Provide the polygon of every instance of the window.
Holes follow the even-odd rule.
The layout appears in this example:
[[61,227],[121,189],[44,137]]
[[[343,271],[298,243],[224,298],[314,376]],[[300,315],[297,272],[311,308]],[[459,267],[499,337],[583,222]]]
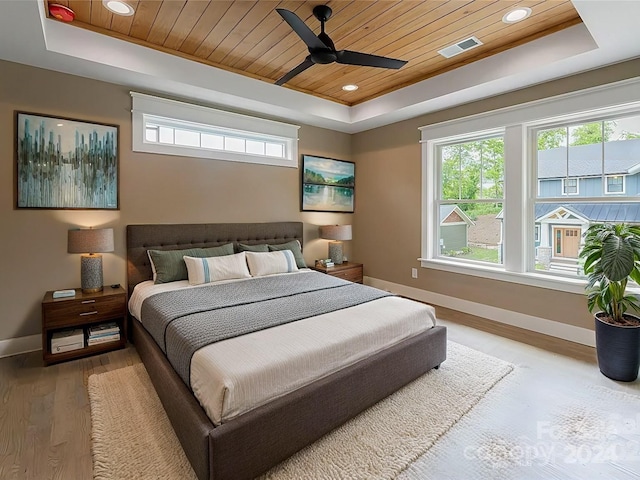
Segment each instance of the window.
[[483,262],[498,264],[502,263],[500,225],[501,221],[499,215],[502,209],[504,186],[504,144],[502,136],[486,136],[482,138],[445,143],[438,146],[439,168],[440,175],[439,222],[437,227],[439,250],[438,255],[466,261]]
[[297,152],[297,126],[218,110],[211,108],[139,94],[132,92],[133,102],[133,146],[134,151],[255,163],[298,168]]
[[578,178],[563,178],[562,181],[562,195],[576,195],[579,193],[578,186]]
[[625,194],[625,176],[619,175],[612,176],[606,176],[606,192],[604,193],[611,194]]
[[[640,156],[640,82],[636,80],[432,125],[421,128],[423,151],[423,224],[421,266],[425,267],[580,293],[585,290],[579,258],[583,233],[591,224],[610,221],[640,224]],[[500,228],[496,244],[498,255],[478,257],[469,255],[478,242],[475,230],[484,225],[483,209],[488,209]],[[497,182],[485,176],[496,165],[486,141],[501,142],[502,171]],[[467,236],[464,249],[464,229]]]

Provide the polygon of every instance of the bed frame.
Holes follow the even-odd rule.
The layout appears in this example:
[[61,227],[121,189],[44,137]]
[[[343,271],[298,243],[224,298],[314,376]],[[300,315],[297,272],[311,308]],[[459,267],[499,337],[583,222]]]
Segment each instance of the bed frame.
[[[138,321],[131,319],[133,340],[178,438],[199,480],[247,479],[254,478],[429,370],[440,365],[446,358],[446,329],[439,325],[324,378],[216,427],[212,423],[190,390],[179,377],[155,342]],[[127,225],[127,275],[129,296],[137,283],[153,278],[146,250],[151,249],[175,249],[216,246],[231,242],[250,244],[270,243],[276,244],[298,239],[302,245],[302,222],[278,222],[274,223],[229,224]]]

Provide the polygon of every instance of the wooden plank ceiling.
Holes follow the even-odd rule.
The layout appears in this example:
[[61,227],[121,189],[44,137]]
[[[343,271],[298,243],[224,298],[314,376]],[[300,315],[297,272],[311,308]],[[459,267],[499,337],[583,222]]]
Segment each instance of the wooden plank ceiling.
[[[309,53],[305,45],[274,9],[281,8],[293,11],[318,35],[321,26],[311,12],[315,5],[328,4],[334,11],[325,28],[338,50],[345,49],[406,60],[407,64],[399,70],[394,70],[333,64],[313,66],[287,83],[286,87],[349,105],[360,103],[580,23],[580,17],[569,0],[509,0],[345,1],[310,2],[298,1],[143,0],[126,0],[135,10],[134,15],[126,17],[113,14],[103,6],[102,0],[55,0],[75,11],[76,17],[72,25],[84,28],[272,83],[302,62]],[[474,35],[485,44],[449,59],[440,56],[437,51]],[[508,25],[502,22],[503,14],[516,7],[531,7],[532,15],[522,22]],[[344,92],[341,87],[346,84],[356,84],[360,88],[353,92]]]

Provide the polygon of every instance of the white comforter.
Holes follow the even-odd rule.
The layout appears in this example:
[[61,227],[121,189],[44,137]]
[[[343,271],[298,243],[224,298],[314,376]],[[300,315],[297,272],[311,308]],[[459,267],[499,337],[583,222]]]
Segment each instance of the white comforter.
[[[193,392],[214,424],[219,425],[270,401],[286,394],[421,332],[435,325],[435,310],[430,306],[397,297],[386,297],[368,303],[214,343],[197,351],[192,359],[190,376]],[[150,281],[137,285],[128,304],[133,317],[139,319],[143,299],[160,292],[190,287],[186,281],[155,285]]]

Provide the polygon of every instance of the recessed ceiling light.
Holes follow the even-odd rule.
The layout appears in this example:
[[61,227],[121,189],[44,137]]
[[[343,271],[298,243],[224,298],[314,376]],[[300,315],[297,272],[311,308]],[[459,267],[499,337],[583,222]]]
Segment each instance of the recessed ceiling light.
[[504,15],[502,19],[503,22],[509,24],[518,22],[523,20],[527,18],[531,15],[531,9],[527,7],[520,7],[509,12]]
[[345,85],[341,88],[345,91],[349,92],[357,90],[359,88],[357,85],[353,84],[347,84],[349,85]]
[[112,12],[119,15],[126,16],[130,16],[134,14],[134,8],[122,1],[116,0],[103,0],[102,2],[105,7]]

